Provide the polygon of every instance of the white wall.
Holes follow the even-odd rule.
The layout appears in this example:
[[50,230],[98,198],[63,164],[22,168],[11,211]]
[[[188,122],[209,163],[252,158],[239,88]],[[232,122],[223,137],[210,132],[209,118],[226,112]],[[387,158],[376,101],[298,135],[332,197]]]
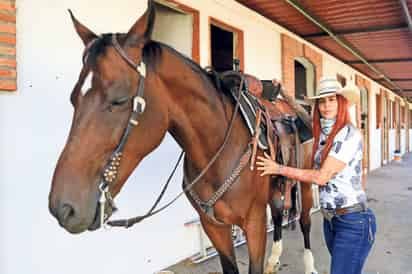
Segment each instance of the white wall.
[[349,83],[354,83],[355,79],[354,74],[355,71],[350,67],[342,62],[333,57],[328,55],[324,55],[323,58],[323,74],[327,76],[336,76],[336,74],[340,74],[342,76],[346,78],[347,85]]
[[388,160],[389,162],[393,160],[394,156],[394,152],[396,148],[396,129],[389,129],[389,158]]
[[[69,96],[79,72],[83,47],[72,26],[67,9],[71,8],[79,20],[97,33],[108,32],[126,32],[145,9],[145,1],[120,0],[116,1],[100,0],[37,0],[17,0],[18,92],[10,94],[0,93],[0,123],[2,133],[0,137],[0,211],[2,218],[0,229],[0,274],[30,273],[39,274],[92,273],[151,273],[194,254],[198,249],[197,234],[193,229],[184,227],[184,223],[197,216],[184,197],[167,211],[128,230],[119,229],[74,235],[69,234],[59,227],[55,219],[48,212],[48,195],[54,166],[66,140],[72,117],[72,108],[69,102]],[[280,35],[272,23],[233,2],[187,0],[181,2],[201,11],[201,65],[208,65],[208,15],[244,30],[246,70],[268,80],[275,76],[281,79]],[[179,149],[171,138],[167,137],[160,148],[143,162],[131,177],[117,200],[121,217],[144,213],[152,204],[178,155]],[[180,191],[181,173],[179,171],[166,196],[167,201]]]
[[400,142],[401,148],[401,154],[404,154],[406,151],[406,131],[405,129],[401,129],[401,144]]
[[412,129],[409,129],[409,151],[412,152]]
[[[192,51],[192,47],[193,19],[191,15],[184,14],[177,11],[166,6],[158,5],[156,9],[156,18],[152,38],[157,41],[163,42],[173,47],[181,52],[187,56],[191,57]],[[171,30],[180,30],[178,31],[169,31]]]
[[369,141],[370,147],[369,151],[370,163],[370,170],[373,170],[381,166],[381,129],[376,128],[377,124],[376,113],[377,109],[376,102],[376,94],[379,94],[379,86],[375,83],[371,81],[371,89],[369,92],[369,104],[370,112],[372,115],[368,117],[369,125]]
[[374,138],[370,138],[370,170],[373,170],[378,168],[381,167],[381,129],[375,129],[371,131]]

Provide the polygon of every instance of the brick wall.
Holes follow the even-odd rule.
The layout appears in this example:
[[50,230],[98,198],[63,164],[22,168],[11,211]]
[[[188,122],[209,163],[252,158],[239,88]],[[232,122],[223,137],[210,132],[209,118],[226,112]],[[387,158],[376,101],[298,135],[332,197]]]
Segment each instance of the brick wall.
[[[367,105],[367,119],[369,120],[372,114],[370,103],[371,101],[371,82],[357,74],[355,76],[355,85],[359,87],[361,90],[361,92],[365,92],[360,88],[364,88],[366,90],[367,94],[366,93]],[[357,112],[358,126],[360,123],[361,116],[362,110],[362,106],[360,105],[358,106],[357,107]]]
[[318,83],[319,82],[321,77],[322,77],[323,72],[323,68],[322,55],[313,49],[306,45],[305,45],[303,49],[304,56],[313,63],[316,69],[315,75],[316,79],[316,83]]
[[296,57],[304,57],[310,61],[315,67],[315,73],[316,81],[317,83],[322,75],[322,55],[311,48],[285,34],[281,34],[282,64],[282,81],[285,88],[290,94],[291,96],[295,95],[294,87],[295,83],[295,66],[294,62]]
[[16,78],[16,15],[15,0],[0,0],[0,91],[14,91],[17,89]]

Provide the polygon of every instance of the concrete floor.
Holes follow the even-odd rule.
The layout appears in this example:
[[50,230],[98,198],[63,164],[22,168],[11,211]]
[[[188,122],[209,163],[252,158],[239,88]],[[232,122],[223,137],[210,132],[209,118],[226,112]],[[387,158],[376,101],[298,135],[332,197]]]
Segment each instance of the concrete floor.
[[[364,269],[365,273],[394,274],[412,274],[412,152],[405,155],[400,163],[394,162],[371,172],[367,178],[367,190],[370,206],[375,212],[378,226],[375,244],[369,256]],[[303,249],[303,238],[299,229],[292,231],[284,229],[283,237],[284,245],[284,251],[281,258],[281,269],[280,274],[292,274],[303,273],[302,253]],[[312,226],[311,241],[316,266],[319,274],[328,274],[330,259],[323,238],[321,225],[322,219],[319,213],[315,213],[312,218]],[[222,273],[218,258],[215,257],[201,264],[193,264],[188,260],[167,268],[177,274],[213,274]],[[248,260],[246,244],[236,249],[237,261],[241,273],[247,273],[248,267]],[[272,234],[268,234],[267,251],[270,250]]]

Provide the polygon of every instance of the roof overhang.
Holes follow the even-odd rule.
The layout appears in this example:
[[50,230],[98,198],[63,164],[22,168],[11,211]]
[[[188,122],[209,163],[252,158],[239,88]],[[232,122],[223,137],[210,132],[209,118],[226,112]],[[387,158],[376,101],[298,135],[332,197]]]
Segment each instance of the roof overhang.
[[389,89],[404,97],[412,98],[412,0],[373,0],[369,1],[359,0],[346,1],[326,0],[313,1],[309,0],[237,0],[237,1],[317,46],[373,79]]

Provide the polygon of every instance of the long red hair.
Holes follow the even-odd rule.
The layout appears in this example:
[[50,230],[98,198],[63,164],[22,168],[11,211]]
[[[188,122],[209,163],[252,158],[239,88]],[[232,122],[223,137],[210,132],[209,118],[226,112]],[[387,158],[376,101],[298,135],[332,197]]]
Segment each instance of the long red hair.
[[[326,158],[333,144],[333,141],[337,133],[347,124],[351,124],[350,114],[348,109],[349,105],[348,100],[344,97],[340,95],[336,95],[338,104],[338,110],[335,124],[334,125],[332,131],[327,138],[325,146],[322,152],[321,159],[321,166]],[[321,130],[320,121],[321,116],[319,109],[319,99],[317,99],[314,106],[313,115],[313,132],[314,140],[312,154],[312,167],[314,166],[314,162],[315,154],[318,148]]]

